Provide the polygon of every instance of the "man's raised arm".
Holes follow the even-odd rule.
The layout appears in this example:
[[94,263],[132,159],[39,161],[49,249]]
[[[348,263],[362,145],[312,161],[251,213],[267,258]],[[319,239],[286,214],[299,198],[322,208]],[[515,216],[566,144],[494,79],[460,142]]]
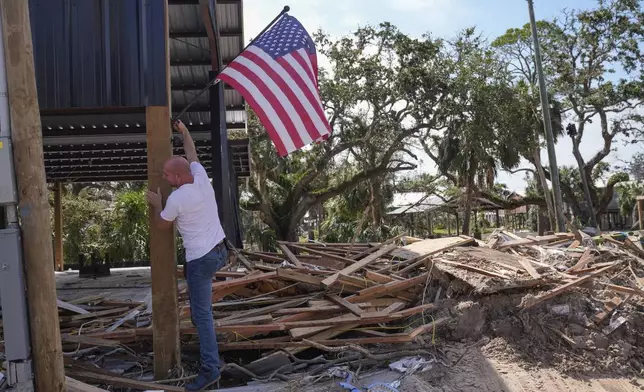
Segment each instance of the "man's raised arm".
[[185,154],[187,159],[189,163],[195,162],[199,162],[199,160],[194,142],[187,127],[180,120],[176,120],[173,124],[173,128],[178,132],[182,134],[183,138],[183,145]]

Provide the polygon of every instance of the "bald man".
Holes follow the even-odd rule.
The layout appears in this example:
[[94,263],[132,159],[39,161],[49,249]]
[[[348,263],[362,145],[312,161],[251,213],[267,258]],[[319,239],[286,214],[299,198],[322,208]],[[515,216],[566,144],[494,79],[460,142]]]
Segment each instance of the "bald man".
[[201,370],[197,378],[184,389],[190,392],[203,391],[218,381],[220,377],[218,348],[212,314],[212,280],[214,275],[227,261],[227,249],[225,245],[225,235],[220,222],[214,190],[204,168],[199,162],[194,142],[188,130],[182,122],[178,121],[173,124],[174,129],[182,134],[186,158],[176,156],[169,159],[164,165],[164,177],[175,189],[168,197],[165,208],[162,208],[161,195],[148,190],[147,197],[157,226],[170,229],[175,221],[183,240],[186,253],[186,261],[184,272],[188,286],[192,320],[196,327],[199,336],[200,348]]

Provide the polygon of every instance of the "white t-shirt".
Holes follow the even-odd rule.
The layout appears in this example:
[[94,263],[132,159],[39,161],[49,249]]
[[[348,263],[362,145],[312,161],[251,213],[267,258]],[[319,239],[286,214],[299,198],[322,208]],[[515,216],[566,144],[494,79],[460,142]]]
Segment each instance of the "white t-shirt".
[[167,221],[175,221],[183,240],[186,253],[186,261],[195,260],[205,255],[224,239],[225,235],[218,214],[218,208],[213,187],[203,166],[198,162],[191,162],[190,167],[195,181],[191,184],[184,184],[170,194],[165,207],[160,216]]

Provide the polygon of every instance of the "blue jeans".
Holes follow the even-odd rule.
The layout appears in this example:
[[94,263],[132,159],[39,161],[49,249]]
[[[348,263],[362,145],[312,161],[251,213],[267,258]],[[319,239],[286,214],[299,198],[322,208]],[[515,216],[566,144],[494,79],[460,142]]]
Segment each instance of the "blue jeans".
[[225,265],[227,258],[228,252],[225,247],[217,247],[205,255],[200,258],[187,262],[184,268],[186,268],[185,272],[190,302],[191,316],[193,323],[196,327],[199,338],[201,366],[204,371],[212,371],[218,374],[220,361],[217,341],[215,333],[212,311],[212,286],[214,274]]

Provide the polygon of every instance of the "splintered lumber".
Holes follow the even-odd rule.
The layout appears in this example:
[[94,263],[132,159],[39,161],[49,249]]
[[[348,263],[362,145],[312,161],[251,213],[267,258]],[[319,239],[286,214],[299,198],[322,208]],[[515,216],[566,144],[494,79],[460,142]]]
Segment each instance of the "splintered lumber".
[[628,287],[620,286],[612,284],[605,284],[606,288],[614,291],[631,295],[635,295],[644,298],[644,290],[630,288]]
[[559,295],[571,289],[587,282],[591,280],[605,272],[615,267],[621,263],[616,261],[613,265],[605,267],[597,271],[558,287],[545,293],[538,297],[533,298],[525,303],[522,308],[526,309],[532,307],[544,301]]
[[349,275],[360,270],[376,260],[381,257],[389,253],[398,247],[393,244],[385,247],[367,256],[363,259],[353,264],[348,266],[342,270],[327,278],[322,281],[322,283],[325,287],[329,287],[335,283],[339,277],[339,274]]
[[394,294],[420,284],[424,284],[427,280],[430,273],[426,273],[416,277],[400,281],[396,281],[371,287],[361,290],[356,294],[346,298],[350,302],[354,303],[363,302],[389,295]]
[[435,259],[435,261],[455,267],[478,273],[484,275],[492,277],[496,277],[502,279],[507,280],[511,279],[508,276],[476,267],[465,264],[448,260],[442,259]]
[[228,317],[218,320],[221,321],[227,321],[231,320],[247,318],[267,314],[280,309],[284,309],[298,306],[308,302],[308,298],[299,298],[293,300],[275,304],[242,312],[236,312],[232,315]]
[[103,316],[117,314],[121,314],[131,309],[128,307],[119,307],[121,308],[116,308],[90,313],[74,315],[75,316],[61,316],[60,319],[62,321],[73,321],[92,318],[99,318]]
[[444,317],[437,320],[435,320],[427,324],[421,326],[413,330],[409,335],[410,338],[413,339],[420,335],[426,334],[440,326],[441,326],[449,322],[453,318],[449,317]]
[[141,390],[164,391],[169,392],[184,392],[185,388],[181,387],[171,386],[160,384],[141,381],[115,376],[117,375],[112,376],[105,374],[96,373],[85,370],[70,369],[66,371],[73,377],[83,379],[90,380],[97,383],[105,384],[127,388],[131,388]]
[[282,268],[277,268],[277,276],[283,279],[297,282],[309,284],[315,286],[320,286],[321,288],[323,278],[321,278],[298,272],[292,269]]
[[[391,255],[397,257],[404,259],[412,259],[421,256],[429,256],[453,248],[453,247],[466,245],[475,242],[473,238],[465,236],[460,236],[458,237],[450,237],[424,240],[399,248],[391,252]],[[416,264],[421,266],[422,263]]]
[[346,265],[347,264],[352,264],[356,261],[351,259],[331,253],[313,249],[309,247],[302,246],[289,243],[288,246],[292,248],[307,252],[311,254],[321,255],[322,256],[342,262]]
[[406,235],[402,234],[401,234],[399,235],[389,239],[386,241],[373,247],[368,248],[360,253],[359,253],[355,255],[351,256],[352,259],[357,260],[364,256],[377,251],[381,249],[381,248],[390,244],[394,243]]
[[531,236],[524,238],[504,242],[497,247],[501,250],[505,249],[519,246],[542,245],[547,244],[552,245],[560,243],[564,243],[570,241],[574,238],[574,235],[570,233],[559,233],[552,235],[535,237]]
[[327,294],[327,298],[333,302],[334,302],[352,313],[357,316],[362,316],[363,312],[361,308],[355,304],[349,302],[345,299],[336,295],[331,294]]
[[219,290],[223,290],[236,287],[242,287],[247,285],[253,283],[260,281],[277,277],[277,272],[268,272],[266,273],[259,273],[251,275],[247,275],[246,277],[227,281],[217,282],[213,283],[212,287],[215,291]]
[[84,314],[89,314],[90,312],[84,309],[72,304],[63,301],[59,299],[57,299],[57,307],[63,309],[79,314],[83,315]]
[[586,267],[589,263],[593,261],[593,257],[591,255],[591,249],[589,246],[584,252],[575,265],[567,270],[566,272],[570,273],[571,272],[580,270]]
[[98,338],[90,336],[79,335],[61,334],[61,341],[67,343],[73,343],[84,344],[89,346],[110,347],[116,347],[121,346],[119,342],[112,340]]
[[592,320],[597,324],[601,324],[612,312],[618,308],[630,298],[630,295],[628,295],[624,298],[616,296],[610,300],[604,303],[604,307],[602,311],[593,316]]
[[278,246],[291,263],[298,267],[303,267],[302,263],[298,260],[296,256],[290,250],[287,246],[282,243],[278,243]]
[[[280,349],[297,348],[296,353],[310,347],[310,343],[302,341],[276,342],[265,342],[261,341],[248,341],[228,343],[220,343],[219,347],[221,351],[240,350],[271,349]],[[363,338],[346,339],[318,340],[308,339],[322,345],[331,347],[342,346],[350,344],[358,345],[379,344],[386,344],[407,343],[413,341],[408,334],[388,334],[388,336],[369,337]]]
[[82,382],[73,378],[65,376],[66,390],[68,392],[108,392],[107,390],[96,387]]
[[380,283],[388,283],[395,280],[399,280],[401,279],[396,279],[391,276],[386,275],[376,272],[368,270],[366,270],[365,273],[365,278],[366,278],[375,282]]

